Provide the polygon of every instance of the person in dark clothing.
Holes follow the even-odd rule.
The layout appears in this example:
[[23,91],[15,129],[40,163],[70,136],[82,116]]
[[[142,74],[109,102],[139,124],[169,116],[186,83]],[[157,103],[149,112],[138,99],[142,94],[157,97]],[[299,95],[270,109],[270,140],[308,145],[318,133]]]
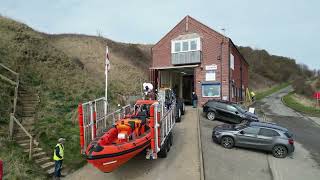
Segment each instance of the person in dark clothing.
[[198,97],[197,96],[194,91],[193,93],[192,91],[192,100],[193,108],[196,108],[197,106]]
[[64,145],[65,139],[63,138],[59,138],[58,143],[55,147],[54,152],[53,160],[55,161],[55,168],[54,175],[56,179],[60,179],[60,177],[64,177],[61,174],[62,164],[64,157]]

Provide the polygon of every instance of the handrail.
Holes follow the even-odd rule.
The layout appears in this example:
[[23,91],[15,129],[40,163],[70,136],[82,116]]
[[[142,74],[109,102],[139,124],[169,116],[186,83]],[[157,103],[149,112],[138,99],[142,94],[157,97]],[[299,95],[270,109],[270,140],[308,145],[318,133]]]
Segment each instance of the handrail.
[[29,149],[30,147],[29,156],[30,161],[32,158],[33,142],[33,138],[32,136],[23,126],[15,117],[12,112],[10,116],[10,121],[13,121],[18,124],[18,125],[30,139]]
[[8,71],[15,75],[18,75],[18,73],[12,70],[1,63],[0,62],[0,66],[1,66]]
[[19,82],[19,73],[16,72],[12,70],[4,65],[0,63],[1,68],[2,67],[16,76],[16,81],[14,81],[0,74],[0,78],[8,82],[13,85],[15,85],[14,99],[13,104],[13,109],[11,114],[10,115],[9,134],[11,140],[13,136],[14,124],[14,122],[18,124],[18,125],[23,131],[30,139],[29,152],[29,157],[30,161],[32,158],[33,142],[33,138],[32,136],[15,117],[17,106],[18,92],[20,80]]

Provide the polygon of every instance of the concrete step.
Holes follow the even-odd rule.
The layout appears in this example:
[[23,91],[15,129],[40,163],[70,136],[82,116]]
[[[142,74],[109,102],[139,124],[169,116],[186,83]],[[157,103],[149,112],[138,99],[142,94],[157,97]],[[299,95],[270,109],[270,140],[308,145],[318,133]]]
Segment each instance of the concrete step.
[[36,107],[32,106],[23,106],[22,109],[22,111],[35,111],[36,109]]
[[22,120],[21,124],[24,126],[31,126],[29,125],[33,126],[35,122],[34,118],[31,118],[34,120]]
[[[36,128],[32,125],[23,125],[26,130],[30,133],[32,132],[30,131],[32,131]],[[21,132],[25,134],[22,128],[19,128],[17,131],[18,133]]]
[[48,170],[47,169],[47,174],[52,175],[54,172],[55,168],[54,167],[52,168]]
[[18,145],[22,146],[23,148],[27,148],[31,145],[28,143],[22,143]]
[[52,168],[53,166],[54,168],[55,163],[51,161],[46,163],[45,163],[39,166],[44,170],[48,170]]
[[38,97],[37,97],[24,96],[20,97],[19,101],[20,100],[21,101],[38,101]]
[[35,111],[22,111],[22,114],[35,114]]
[[19,96],[24,97],[36,97],[37,99],[38,95],[30,92],[24,91],[19,91],[18,95],[19,93]]
[[20,116],[24,118],[29,117],[34,117],[34,114],[23,114]]
[[35,159],[40,159],[47,156],[45,152],[41,151],[33,154],[32,153],[32,157]]
[[28,140],[29,138],[30,137],[24,134],[20,134],[18,135],[17,135],[13,138],[18,141],[23,140]]
[[[27,135],[22,129],[21,129],[20,129],[16,131],[14,135],[16,137],[23,137],[25,136],[30,137],[28,136]],[[28,132],[32,135],[33,135],[32,132]]]
[[35,161],[37,164],[41,164],[45,163],[50,162],[51,158],[50,158],[46,156],[47,157],[40,158],[35,160]]
[[[33,149],[33,153],[37,153],[38,152],[43,151],[43,149],[38,147],[34,148]],[[22,150],[27,153],[29,153],[30,149],[29,148],[27,149]]]
[[33,107],[33,108],[37,106],[39,101],[19,101],[19,103],[20,103],[22,107]]
[[19,144],[25,144],[25,143],[29,144],[30,143],[30,139],[26,139],[24,140],[20,140],[16,142]]
[[40,101],[37,99],[29,99],[21,98],[20,97],[19,102],[26,104],[27,103],[36,103]]

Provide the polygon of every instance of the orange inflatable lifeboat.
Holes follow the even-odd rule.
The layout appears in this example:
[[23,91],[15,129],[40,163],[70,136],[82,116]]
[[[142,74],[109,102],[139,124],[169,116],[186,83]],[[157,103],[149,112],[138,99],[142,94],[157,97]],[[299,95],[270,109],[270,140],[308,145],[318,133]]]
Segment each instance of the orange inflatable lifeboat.
[[135,114],[127,116],[127,117],[116,122],[114,126],[108,130],[101,136],[92,141],[86,150],[87,161],[92,164],[99,169],[104,172],[110,172],[117,168],[145,149],[150,146],[151,141],[151,137],[150,128],[148,120],[148,111],[140,111]]

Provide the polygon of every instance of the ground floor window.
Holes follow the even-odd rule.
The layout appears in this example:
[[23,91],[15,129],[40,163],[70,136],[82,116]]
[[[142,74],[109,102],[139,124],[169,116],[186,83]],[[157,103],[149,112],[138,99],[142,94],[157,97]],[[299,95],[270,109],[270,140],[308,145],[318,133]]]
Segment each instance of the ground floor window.
[[221,90],[220,85],[221,87],[220,83],[204,83],[206,84],[202,84],[202,97],[220,97],[220,88]]

